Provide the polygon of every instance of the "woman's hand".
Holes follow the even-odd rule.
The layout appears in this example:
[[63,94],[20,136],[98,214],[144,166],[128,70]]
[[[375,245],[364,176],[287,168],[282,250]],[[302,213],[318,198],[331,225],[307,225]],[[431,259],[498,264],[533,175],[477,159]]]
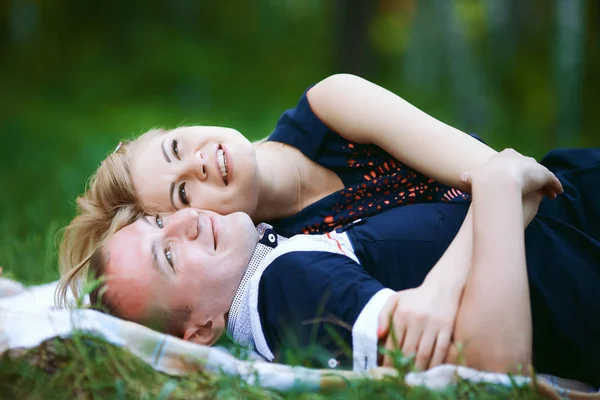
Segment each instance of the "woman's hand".
[[459,298],[443,287],[426,281],[417,288],[400,291],[390,297],[379,315],[378,328],[378,336],[380,340],[385,340],[384,366],[393,366],[389,352],[400,348],[405,357],[415,356],[415,368],[422,370],[444,363],[451,341],[453,328],[458,308]]
[[524,227],[526,228],[533,220],[537,214],[539,206],[544,196],[540,191],[534,191],[522,197],[523,209]]
[[535,191],[539,191],[549,198],[554,199],[559,194],[563,192],[562,185],[556,176],[544,166],[540,164],[533,158],[524,156],[512,149],[506,149],[501,152],[494,155],[483,165],[476,171],[462,173],[461,179],[464,183],[470,186],[474,180],[488,181],[507,177],[511,179],[521,187],[523,196],[526,196]]

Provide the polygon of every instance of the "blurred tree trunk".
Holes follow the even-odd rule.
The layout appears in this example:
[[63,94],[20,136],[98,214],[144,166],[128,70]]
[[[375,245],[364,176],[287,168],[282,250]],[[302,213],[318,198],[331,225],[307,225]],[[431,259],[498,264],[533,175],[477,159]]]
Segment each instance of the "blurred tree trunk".
[[444,35],[439,23],[431,24],[437,17],[434,1],[430,0],[416,3],[416,11],[410,29],[410,37],[407,50],[404,59],[404,75],[403,80],[419,92],[429,96],[439,96],[443,89],[442,74],[444,67],[444,40],[439,39]]
[[483,130],[488,120],[488,105],[487,92],[483,75],[481,69],[477,64],[466,35],[464,23],[460,20],[457,8],[457,1],[435,0],[439,16],[439,20],[443,21],[445,33],[439,40],[445,38],[446,46],[446,64],[449,69],[449,75],[454,101],[463,124],[463,128],[473,133]]
[[509,70],[514,67],[514,57],[517,43],[517,39],[520,31],[521,18],[515,18],[515,10],[518,5],[517,0],[485,0],[484,4],[486,12],[488,33],[490,40],[490,44],[487,54],[491,71],[493,76],[498,76],[502,79],[493,79],[492,81],[497,83],[494,90],[500,90],[503,83]]
[[336,70],[340,72],[352,73],[368,78],[372,71],[374,53],[371,47],[369,37],[369,24],[374,14],[377,2],[370,0],[336,0],[333,10],[335,33],[334,45]]
[[35,1],[29,0],[13,0],[10,6],[10,34],[12,43],[20,44],[28,40],[34,32],[37,21],[37,5]]
[[581,124],[581,108],[583,65],[583,51],[585,27],[585,19],[583,15],[583,9],[584,5],[582,0],[555,0],[556,28],[555,53],[555,81],[557,93],[557,119],[556,142],[558,146],[564,146],[573,141],[571,136],[579,133]]
[[404,80],[419,91],[431,96],[439,97],[447,86],[450,90],[450,100],[454,106],[460,122],[459,128],[474,133],[483,130],[488,119],[488,101],[486,97],[485,83],[480,69],[476,63],[462,23],[456,9],[456,1],[442,0],[424,0],[417,3],[417,8],[410,32],[410,40],[405,59]]

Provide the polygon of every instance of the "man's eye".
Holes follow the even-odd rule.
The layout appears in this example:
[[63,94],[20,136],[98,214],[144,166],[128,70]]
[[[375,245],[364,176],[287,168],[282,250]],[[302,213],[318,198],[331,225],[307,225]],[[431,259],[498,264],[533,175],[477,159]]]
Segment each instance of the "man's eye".
[[189,206],[190,204],[185,188],[186,183],[184,181],[179,187],[178,191],[180,200],[184,205]]
[[155,222],[157,226],[161,229],[164,227],[163,221],[161,217],[158,215],[156,215],[155,218]]
[[174,271],[173,259],[172,256],[170,249],[171,248],[167,248],[166,250],[165,248],[165,256],[168,263]]
[[180,159],[178,151],[178,145],[177,140],[173,140],[172,143],[172,152],[174,156],[178,159]]

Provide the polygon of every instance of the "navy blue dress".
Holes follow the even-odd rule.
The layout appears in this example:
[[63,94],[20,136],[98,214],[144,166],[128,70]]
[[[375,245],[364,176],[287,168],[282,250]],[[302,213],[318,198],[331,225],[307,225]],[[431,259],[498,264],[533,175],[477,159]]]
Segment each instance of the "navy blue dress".
[[303,233],[313,234],[329,232],[352,221],[395,207],[414,203],[433,202],[469,202],[469,195],[439,183],[402,164],[391,155],[375,145],[354,143],[328,128],[311,110],[305,91],[296,107],[286,111],[280,118],[274,131],[267,140],[284,143],[297,148],[312,161],[335,172],[342,181],[345,187],[306,207],[296,214],[286,218],[267,222],[273,226],[277,232],[285,236]]
[[[346,362],[352,342],[350,330],[363,307],[376,292],[385,287],[400,291],[418,286],[445,250],[459,229],[468,207],[468,203],[427,203],[394,208],[366,219],[364,223],[353,225],[347,230],[361,265],[342,255],[313,252],[288,253],[268,267],[261,278],[258,303],[262,326],[267,341],[280,361],[293,361],[285,349],[301,348],[304,354],[314,348],[313,358],[325,363],[331,356]],[[578,380],[600,387],[600,201],[600,150],[557,150],[549,153],[543,161],[562,181],[565,192],[558,200],[541,202],[539,214],[525,232],[527,266],[529,280],[533,330],[533,362],[537,372]]]

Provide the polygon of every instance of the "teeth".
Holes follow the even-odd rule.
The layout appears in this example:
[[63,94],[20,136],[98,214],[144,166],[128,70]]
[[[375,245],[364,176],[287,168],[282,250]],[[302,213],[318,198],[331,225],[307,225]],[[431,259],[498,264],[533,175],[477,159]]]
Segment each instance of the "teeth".
[[224,155],[224,151],[222,149],[218,149],[217,152],[217,159],[220,172],[226,184],[227,182],[227,174],[228,176],[227,169],[227,163]]

